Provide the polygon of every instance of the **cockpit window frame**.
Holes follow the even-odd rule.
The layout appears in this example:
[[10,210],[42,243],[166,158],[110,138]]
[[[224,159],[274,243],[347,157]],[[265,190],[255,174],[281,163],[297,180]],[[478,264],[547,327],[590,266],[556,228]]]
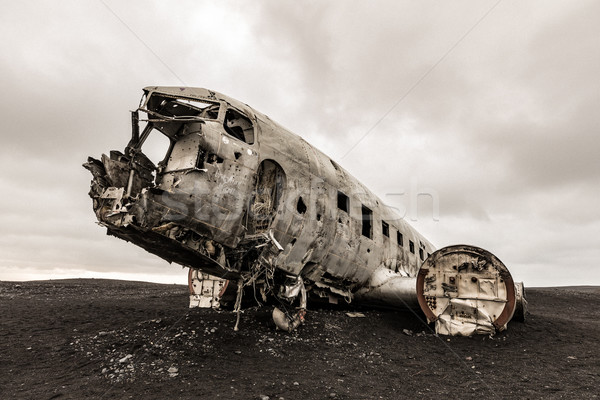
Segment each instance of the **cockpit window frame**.
[[[176,122],[184,123],[194,121],[215,121],[222,125],[225,132],[228,136],[247,145],[252,146],[258,142],[258,121],[256,117],[253,113],[245,111],[221,99],[211,99],[182,96],[160,92],[151,91],[143,94],[138,111],[145,113],[148,117],[146,121],[155,125],[155,129],[162,131],[159,126],[161,123]],[[211,105],[219,105],[219,110],[216,118],[209,118],[197,116],[183,117],[164,115],[149,108],[150,102],[158,98],[178,100],[182,103],[200,111],[200,108],[194,107],[193,102],[207,104],[207,109]],[[248,122],[252,126],[252,130],[251,134],[245,133],[240,133],[236,136],[227,126],[227,114],[232,111]],[[167,133],[163,132],[167,136],[171,136]]]
[[[166,121],[172,120],[173,121],[183,122],[198,121],[222,121],[227,107],[227,103],[222,101],[216,100],[201,99],[185,96],[179,96],[157,92],[149,92],[143,96],[138,110],[147,114],[149,122],[152,115],[162,118]],[[219,106],[219,110],[217,114],[216,118],[210,118],[198,116],[185,118],[172,117],[165,115],[163,115],[148,108],[148,104],[156,97],[175,100],[181,100],[181,103],[198,110],[205,110],[213,106]],[[194,102],[198,103],[207,104],[207,107],[201,108],[193,105]]]
[[[223,127],[225,131],[228,136],[247,145],[253,146],[257,141],[257,122],[256,118],[241,110],[235,107],[230,104],[226,104],[225,114],[223,118]],[[232,132],[227,126],[228,119],[227,115],[232,111],[240,116],[245,119],[251,124],[252,130],[252,136],[250,141],[245,133],[245,129],[240,133],[244,135],[244,139],[242,139]]]

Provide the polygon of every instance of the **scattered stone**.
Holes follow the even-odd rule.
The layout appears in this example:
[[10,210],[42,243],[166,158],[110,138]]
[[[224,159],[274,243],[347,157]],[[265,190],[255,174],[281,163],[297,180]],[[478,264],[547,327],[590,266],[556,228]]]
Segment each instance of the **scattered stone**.
[[412,336],[413,334],[413,332],[411,330],[407,329],[403,329],[403,333],[409,336]]
[[[134,326],[124,317],[122,325],[110,324],[110,318],[102,319],[101,324],[86,313],[97,310],[77,306],[76,310],[80,310],[85,313],[83,322],[90,320],[90,325],[64,325],[65,337],[49,344],[48,349],[59,349],[58,345],[74,343],[59,351],[77,352],[78,360],[95,360],[86,370],[97,372],[101,369],[101,375],[93,377],[106,382],[107,391],[110,385],[116,385],[108,397],[119,397],[121,387],[128,390],[126,397],[134,398],[157,389],[167,389],[174,398],[186,398],[198,393],[200,389],[187,389],[197,385],[192,376],[197,372],[208,379],[224,380],[231,379],[234,389],[225,391],[230,397],[277,400],[283,395],[288,400],[294,396],[308,398],[323,398],[335,400],[352,396],[354,380],[360,375],[360,384],[376,381],[382,376],[384,370],[396,376],[403,374],[418,382],[439,378],[445,372],[441,366],[431,366],[426,362],[436,355],[421,349],[432,344],[434,335],[432,331],[420,332],[400,329],[395,332],[417,337],[421,334],[427,336],[395,353],[388,350],[393,348],[392,335],[387,332],[371,336],[368,331],[357,334],[350,329],[357,321],[365,324],[365,319],[350,319],[344,313],[325,311],[326,315],[308,315],[314,319],[301,326],[298,334],[277,333],[270,331],[263,313],[257,314],[261,319],[254,321],[249,318],[243,320],[242,329],[235,337],[229,331],[232,324],[224,317],[215,333],[206,336],[205,328],[212,329],[211,311],[200,310],[197,315],[190,311],[192,323],[173,325],[177,317],[169,316],[159,325],[153,320],[145,320]],[[464,376],[466,394],[471,393],[467,386],[474,386],[481,396],[487,392],[478,377],[489,375],[486,371],[505,360],[505,355],[498,350],[499,341],[506,340],[504,335],[494,338],[484,336],[472,338],[470,343],[474,356],[463,356],[467,369],[471,369],[471,375],[458,370],[457,376]],[[267,381],[253,374],[261,360],[267,360],[272,356],[280,359],[282,363],[299,356],[304,358],[293,361],[301,367],[295,375],[303,381],[301,389],[298,381],[289,389],[288,373],[277,374]],[[524,376],[507,385],[506,394],[515,393],[518,387],[530,394],[543,389],[544,384],[556,387],[548,380],[535,374],[530,378]],[[560,365],[560,356],[569,363],[572,378],[591,363],[586,351],[576,353],[582,355],[582,360],[575,356],[575,345],[569,350],[567,346],[564,353],[547,357]],[[515,366],[524,359],[520,357],[536,350],[529,337],[520,337],[504,349],[516,359]],[[430,386],[433,394],[421,388],[422,396],[449,397],[450,388]],[[24,344],[27,352],[33,353],[31,346],[36,345],[36,352],[41,348],[35,336],[33,340],[16,343],[15,348],[22,353]],[[241,373],[221,367],[239,364],[253,378],[237,379]],[[315,359],[329,373],[326,378],[313,371]],[[171,371],[178,371],[177,365],[182,365],[186,372],[182,376],[170,377]],[[301,351],[314,348],[320,349],[319,353],[305,356]],[[455,342],[464,350],[467,345],[465,338],[456,338]],[[473,360],[482,358],[482,351],[486,352],[486,363],[480,365]],[[365,395],[376,393],[376,389],[365,384]],[[332,320],[342,326],[343,330],[329,329]],[[401,397],[402,388],[398,387],[394,395],[388,394],[390,398]],[[90,389],[69,384],[69,390]],[[581,398],[586,398],[585,393],[577,392],[576,386],[571,386]],[[181,340],[197,334],[199,340]],[[228,346],[219,347],[223,335]],[[499,368],[493,372],[507,375],[504,369]],[[528,330],[533,336],[540,335],[536,329]],[[498,378],[490,383],[491,388],[496,388]],[[276,363],[268,363],[265,368],[274,365],[273,370],[278,368]],[[575,336],[573,344],[578,342],[583,336]],[[382,329],[375,320],[373,329]],[[243,342],[236,342],[241,335],[245,335]],[[550,397],[561,393],[553,390]],[[49,330],[49,334],[55,335],[57,330]],[[311,366],[306,368],[306,360],[310,360]],[[329,383],[329,387],[322,385],[324,380]],[[383,324],[383,328],[388,329],[390,324]],[[260,349],[263,353],[256,353],[254,349]],[[256,339],[257,346],[250,347]],[[265,354],[267,347],[273,351]],[[138,318],[146,318],[141,312]],[[564,370],[566,378],[570,370]],[[172,338],[182,332],[178,339]],[[524,354],[522,346],[528,347]],[[371,311],[367,316],[373,319]],[[336,349],[330,353],[326,349]],[[3,294],[0,286],[0,299]],[[43,357],[41,352],[35,356]]]
[[360,312],[348,312],[345,314],[349,317],[354,318],[364,318],[365,316],[366,315]]
[[119,363],[124,363],[126,362],[134,356],[131,354],[129,354],[124,357],[118,360]]

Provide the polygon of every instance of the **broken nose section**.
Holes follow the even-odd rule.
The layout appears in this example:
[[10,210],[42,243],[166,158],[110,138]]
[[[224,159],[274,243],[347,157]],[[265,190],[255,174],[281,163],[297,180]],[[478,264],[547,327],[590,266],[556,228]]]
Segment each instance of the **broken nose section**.
[[105,225],[122,226],[126,227],[132,220],[133,215],[127,215],[126,202],[140,194],[144,189],[154,186],[154,176],[155,166],[141,151],[129,157],[118,151],[111,151],[109,157],[103,154],[100,161],[89,156],[87,162],[82,165],[91,172],[93,177],[89,194],[93,201],[93,208],[100,223]]
[[506,266],[490,252],[474,246],[458,245],[443,248],[433,253],[421,266],[417,279],[417,296],[419,304],[429,322],[435,322],[436,332],[440,334],[469,336],[473,334],[490,334],[504,330],[515,313],[524,317],[526,308],[522,283],[515,284]]
[[111,151],[109,156],[103,155],[100,161],[91,157],[83,166],[91,172],[93,177],[89,194],[93,201],[93,208],[100,225],[107,227],[107,233],[133,243],[168,261],[203,270],[207,273],[229,279],[238,277],[238,273],[227,265],[224,245],[212,239],[216,236],[207,228],[208,224],[201,219],[188,217],[191,213],[189,205],[182,200],[189,197],[187,193],[168,192],[156,186],[154,176],[157,168],[142,152],[135,152],[128,157],[118,151]]

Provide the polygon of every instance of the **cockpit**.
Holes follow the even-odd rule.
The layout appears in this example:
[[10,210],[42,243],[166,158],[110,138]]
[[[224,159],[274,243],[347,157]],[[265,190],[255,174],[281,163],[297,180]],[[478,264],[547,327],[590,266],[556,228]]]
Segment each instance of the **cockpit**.
[[[226,102],[219,99],[210,100],[179,96],[165,93],[148,91],[144,95],[137,110],[132,112],[132,137],[126,149],[126,154],[132,157],[137,154],[143,153],[154,165],[159,174],[164,171],[169,172],[175,170],[198,168],[202,166],[198,146],[199,136],[203,130],[228,135],[241,142],[251,146],[255,141],[255,126],[249,117]],[[140,129],[140,123],[146,122],[145,126]],[[177,152],[176,158],[170,156]],[[194,151],[189,146],[195,146]]]

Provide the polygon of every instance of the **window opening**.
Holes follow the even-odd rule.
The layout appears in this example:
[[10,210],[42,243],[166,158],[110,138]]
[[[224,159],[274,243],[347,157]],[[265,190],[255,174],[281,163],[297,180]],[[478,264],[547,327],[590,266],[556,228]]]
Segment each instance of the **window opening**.
[[249,144],[254,144],[254,128],[252,123],[250,119],[236,110],[228,109],[226,113],[224,125],[226,132],[237,139],[245,142]]
[[422,248],[420,248],[419,251],[419,255],[421,260],[424,260],[424,252]]
[[372,239],[373,235],[373,225],[372,227],[373,218],[372,211],[368,208],[363,205],[362,206],[362,235]]
[[397,231],[397,242],[399,246],[403,246],[403,234],[399,231]]
[[409,248],[410,252],[414,254],[415,252],[415,248],[414,243],[413,241],[409,241]]
[[384,236],[389,237],[389,224],[387,222],[383,221],[382,222],[382,232]]
[[349,198],[343,193],[339,191],[338,190],[337,199],[337,208],[348,213],[349,211]]
[[159,167],[161,163],[165,160],[169,152],[170,147],[171,143],[170,139],[161,133],[153,129],[147,136],[142,144],[142,148],[141,149],[145,156],[153,163],[155,167]]

